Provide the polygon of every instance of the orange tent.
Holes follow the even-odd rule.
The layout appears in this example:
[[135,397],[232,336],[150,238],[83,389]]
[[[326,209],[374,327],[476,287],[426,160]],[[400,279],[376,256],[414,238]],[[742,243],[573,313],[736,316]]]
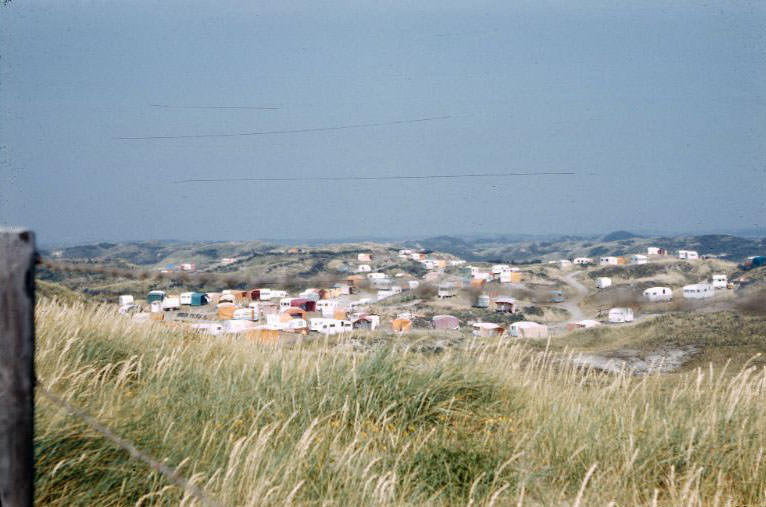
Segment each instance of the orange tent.
[[217,315],[219,319],[225,320],[232,319],[234,315],[235,310],[237,309],[237,305],[233,303],[220,303],[217,308]]
[[470,284],[471,288],[478,289],[479,289],[483,288],[486,284],[486,279],[481,279],[476,278],[472,279]]
[[279,340],[279,331],[276,329],[256,329],[248,332],[246,334],[247,339],[256,343],[267,344],[276,344]]
[[396,332],[402,333],[409,332],[412,326],[412,321],[408,319],[394,319],[392,322],[392,329]]
[[294,319],[304,319],[305,321],[306,315],[306,311],[298,307],[290,307],[280,314],[280,321],[285,322]]

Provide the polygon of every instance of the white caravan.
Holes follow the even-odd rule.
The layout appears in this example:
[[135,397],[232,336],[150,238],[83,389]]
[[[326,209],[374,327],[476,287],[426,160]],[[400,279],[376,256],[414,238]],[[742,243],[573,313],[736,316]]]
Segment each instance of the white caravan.
[[316,332],[327,335],[333,335],[352,331],[353,327],[351,321],[325,318],[311,318],[309,321],[309,331]]
[[596,281],[596,287],[599,289],[603,289],[611,286],[612,284],[611,278],[607,277],[598,277]]
[[162,310],[168,311],[171,310],[180,310],[180,298],[177,296],[169,296],[164,299],[161,304]]
[[727,275],[723,274],[714,274],[712,277],[712,284],[714,288],[719,289],[723,289],[727,288],[728,280]]
[[714,289],[713,285],[705,283],[700,283],[696,284],[687,285],[683,287],[683,294],[684,298],[689,299],[703,299],[712,297],[714,294]]
[[678,253],[678,258],[684,260],[695,260],[699,258],[699,255],[697,251],[685,250],[679,250]]
[[610,323],[621,323],[632,322],[634,318],[633,312],[631,308],[612,308],[609,312],[608,319]]
[[643,291],[643,296],[651,302],[669,301],[672,300],[672,290],[667,287],[651,287]]

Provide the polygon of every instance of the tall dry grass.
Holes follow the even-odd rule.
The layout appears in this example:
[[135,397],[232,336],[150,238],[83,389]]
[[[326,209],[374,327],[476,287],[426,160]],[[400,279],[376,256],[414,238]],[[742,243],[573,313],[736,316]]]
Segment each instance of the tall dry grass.
[[[291,348],[204,337],[154,324],[138,324],[115,317],[110,309],[43,301],[37,306],[39,383],[80,407],[141,448],[175,468],[225,505],[311,504],[350,505],[518,505],[652,505],[766,505],[766,397],[766,371],[746,367],[734,375],[711,368],[673,376],[606,375],[573,366],[559,353],[536,351],[517,343],[503,342],[435,355],[422,355],[403,348],[381,346],[364,353],[324,342]],[[38,503],[58,505],[194,505],[195,500],[44,399],[38,400],[36,441]]]

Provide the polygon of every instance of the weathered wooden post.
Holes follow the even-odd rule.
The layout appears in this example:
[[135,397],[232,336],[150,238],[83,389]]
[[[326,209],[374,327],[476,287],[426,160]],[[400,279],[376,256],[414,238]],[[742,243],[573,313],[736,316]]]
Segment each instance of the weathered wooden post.
[[0,507],[29,507],[33,506],[34,480],[33,424],[34,420],[34,269],[36,257],[34,233],[25,229],[0,227]]

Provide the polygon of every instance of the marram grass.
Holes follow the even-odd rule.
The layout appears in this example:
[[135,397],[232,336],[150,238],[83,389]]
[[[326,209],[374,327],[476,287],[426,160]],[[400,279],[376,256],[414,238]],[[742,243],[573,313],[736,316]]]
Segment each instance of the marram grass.
[[[200,336],[155,324],[140,324],[115,316],[111,308],[42,300],[37,307],[37,369],[40,384],[70,401],[148,453],[175,468],[225,505],[570,505],[766,505],[766,370],[746,367],[735,375],[712,368],[665,376],[606,375],[573,366],[564,356],[508,342],[430,355],[379,345],[364,353],[326,342],[287,348]],[[38,504],[43,505],[196,505],[196,500],[65,412],[38,395],[36,439]]]

